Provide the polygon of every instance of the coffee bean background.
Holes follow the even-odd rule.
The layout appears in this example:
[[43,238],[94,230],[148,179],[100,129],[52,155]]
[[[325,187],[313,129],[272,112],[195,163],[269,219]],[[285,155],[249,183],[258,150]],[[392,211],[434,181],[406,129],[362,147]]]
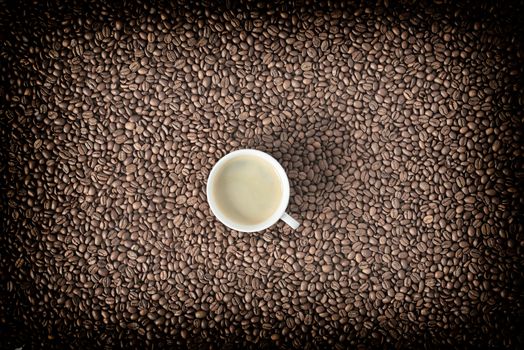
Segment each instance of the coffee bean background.
[[[25,348],[296,348],[522,348],[524,323],[523,120],[523,7],[517,2],[381,2],[362,6],[335,2],[202,2],[111,4],[88,2],[43,1],[3,5],[0,14],[1,205],[0,348]],[[280,223],[261,233],[243,234],[227,229],[211,215],[205,196],[206,177],[214,163],[224,154],[239,148],[256,148],[272,154],[287,170],[291,185],[290,213],[303,222],[296,232]]]

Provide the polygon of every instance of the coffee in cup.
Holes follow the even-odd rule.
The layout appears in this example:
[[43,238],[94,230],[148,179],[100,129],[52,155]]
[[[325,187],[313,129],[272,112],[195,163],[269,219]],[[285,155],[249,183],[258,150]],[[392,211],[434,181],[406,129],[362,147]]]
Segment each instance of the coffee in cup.
[[233,152],[225,156],[216,163],[211,172],[208,179],[207,190],[208,201],[212,211],[219,220],[231,228],[245,232],[252,232],[264,229],[274,224],[280,218],[294,228],[298,227],[298,223],[284,212],[289,200],[289,182],[282,166],[271,156],[261,151],[246,149]]

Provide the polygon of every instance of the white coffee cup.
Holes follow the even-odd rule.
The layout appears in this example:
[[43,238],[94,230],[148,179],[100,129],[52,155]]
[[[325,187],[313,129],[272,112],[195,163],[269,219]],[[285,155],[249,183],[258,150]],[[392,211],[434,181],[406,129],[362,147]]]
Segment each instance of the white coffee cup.
[[[266,229],[275,224],[278,220],[282,220],[293,229],[297,229],[300,223],[294,219],[285,212],[288,205],[290,193],[289,181],[285,171],[278,161],[268,154],[254,149],[242,149],[230,153],[221,158],[214,166],[211,171],[208,178],[206,192],[209,205],[212,212],[223,224],[232,229],[243,232],[254,232]],[[253,225],[247,225],[237,222],[222,211],[218,205],[215,196],[216,177],[218,172],[230,161],[241,156],[246,156],[257,157],[266,162],[269,163],[278,176],[282,191],[280,201],[276,210],[261,222]]]

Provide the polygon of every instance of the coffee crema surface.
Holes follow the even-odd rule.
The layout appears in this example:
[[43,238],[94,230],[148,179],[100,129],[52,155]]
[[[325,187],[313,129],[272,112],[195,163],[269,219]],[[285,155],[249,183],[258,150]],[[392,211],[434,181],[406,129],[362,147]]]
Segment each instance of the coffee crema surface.
[[240,156],[233,159],[228,160],[218,171],[216,176],[213,195],[217,203],[218,209],[230,220],[243,225],[256,225],[261,223],[273,215],[278,208],[282,197],[282,186],[281,181],[275,169],[268,161],[256,156]]

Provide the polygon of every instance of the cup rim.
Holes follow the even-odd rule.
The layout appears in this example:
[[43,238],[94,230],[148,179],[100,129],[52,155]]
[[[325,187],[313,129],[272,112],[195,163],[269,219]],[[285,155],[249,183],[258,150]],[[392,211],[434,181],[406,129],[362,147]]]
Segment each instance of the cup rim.
[[[281,164],[273,157],[267,153],[254,149],[241,149],[228,153],[217,161],[211,170],[207,179],[206,190],[207,201],[210,206],[211,211],[219,221],[228,227],[237,231],[250,233],[260,231],[268,228],[277,222],[285,212],[288,205],[290,194],[290,190],[289,181],[286,173]],[[253,225],[242,225],[235,222],[222,213],[218,207],[213,197],[212,190],[216,174],[227,161],[242,155],[247,155],[256,156],[270,163],[277,173],[281,182],[282,190],[282,197],[278,207],[272,215],[259,224]]]

